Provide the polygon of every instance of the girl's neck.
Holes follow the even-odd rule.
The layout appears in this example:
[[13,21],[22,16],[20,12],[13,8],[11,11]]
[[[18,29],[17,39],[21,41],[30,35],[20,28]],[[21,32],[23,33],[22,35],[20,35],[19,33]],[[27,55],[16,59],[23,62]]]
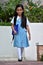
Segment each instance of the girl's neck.
[[21,15],[17,15],[20,17],[21,19]]

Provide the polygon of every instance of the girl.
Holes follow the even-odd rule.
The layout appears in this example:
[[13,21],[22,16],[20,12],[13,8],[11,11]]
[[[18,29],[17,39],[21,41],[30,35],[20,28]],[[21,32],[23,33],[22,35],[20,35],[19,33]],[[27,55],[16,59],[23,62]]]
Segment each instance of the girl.
[[[27,30],[29,35],[29,40],[31,40],[30,28],[29,27],[29,22],[25,15],[24,14],[24,8],[22,4],[18,4],[15,9],[14,16],[11,22],[12,23],[11,27],[14,32],[14,47],[17,47],[18,51],[18,61],[22,61],[22,55],[24,48],[29,46],[28,40],[27,37]],[[14,28],[15,24],[16,26],[18,23],[18,34]]]

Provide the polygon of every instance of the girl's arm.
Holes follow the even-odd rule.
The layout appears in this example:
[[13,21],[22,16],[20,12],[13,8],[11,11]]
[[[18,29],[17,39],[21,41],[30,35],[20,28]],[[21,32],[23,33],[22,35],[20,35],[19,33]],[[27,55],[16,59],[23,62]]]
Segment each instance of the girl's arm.
[[29,36],[29,40],[31,40],[31,38],[30,27],[28,25],[26,26]]

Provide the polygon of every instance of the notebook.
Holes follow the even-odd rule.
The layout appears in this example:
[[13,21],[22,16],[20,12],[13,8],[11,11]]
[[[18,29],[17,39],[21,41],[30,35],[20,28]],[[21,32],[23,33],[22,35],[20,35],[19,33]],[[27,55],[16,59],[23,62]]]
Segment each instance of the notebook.
[[[13,26],[15,27],[14,28],[17,33],[18,33],[18,24]],[[12,31],[12,35],[14,35],[14,31]]]

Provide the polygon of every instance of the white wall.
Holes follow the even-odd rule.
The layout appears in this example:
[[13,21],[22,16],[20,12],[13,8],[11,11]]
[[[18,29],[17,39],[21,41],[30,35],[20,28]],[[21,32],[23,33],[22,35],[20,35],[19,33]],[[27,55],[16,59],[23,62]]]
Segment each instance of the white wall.
[[16,57],[17,55],[16,50],[17,49],[13,47],[11,43],[12,41],[12,40],[11,27],[9,26],[0,26],[0,57]]
[[[27,48],[25,48],[24,55],[26,60],[37,60],[37,46],[36,48],[37,43],[36,45],[37,41],[40,45],[43,45],[43,23],[30,23],[30,27],[31,35],[31,41],[29,41],[29,45],[31,45]],[[12,39],[11,41],[12,37],[11,32],[11,27],[9,26],[0,26],[0,58],[3,57],[7,57],[14,58],[12,57],[17,58],[17,48],[14,48],[11,43]]]
[[26,59],[33,60],[37,60],[37,47],[36,47],[39,42],[39,45],[43,45],[43,23],[32,23],[30,24],[31,34],[31,41],[29,41],[30,43],[28,44],[30,44],[29,48],[25,49],[25,55]]

